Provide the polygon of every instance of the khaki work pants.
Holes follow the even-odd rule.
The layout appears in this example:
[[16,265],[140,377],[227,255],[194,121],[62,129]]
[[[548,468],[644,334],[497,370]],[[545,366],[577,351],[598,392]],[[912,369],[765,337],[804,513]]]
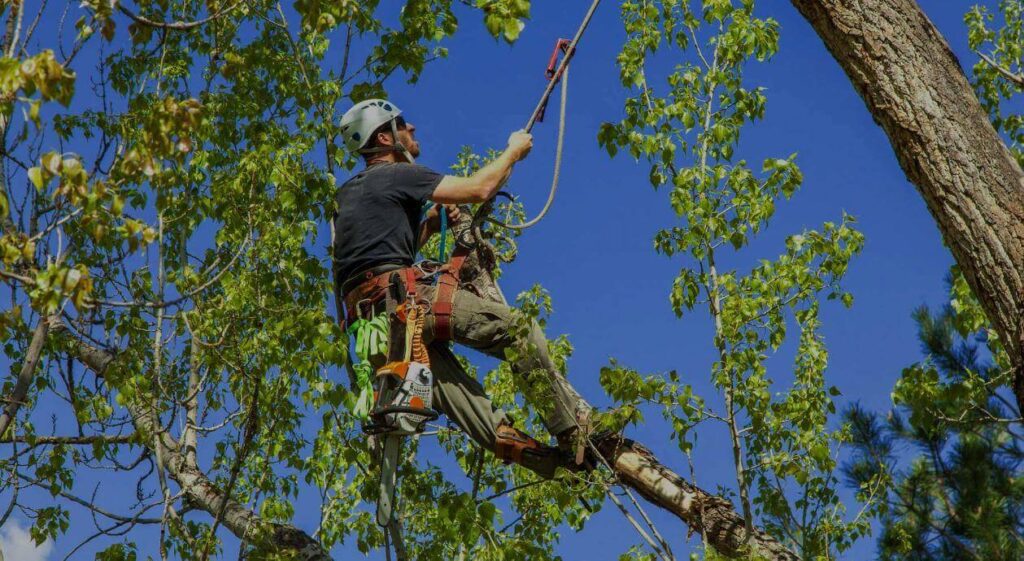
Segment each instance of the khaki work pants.
[[[534,322],[525,341],[517,341],[515,311],[508,306],[487,300],[461,288],[454,293],[450,325],[453,341],[499,359],[506,360],[505,350],[514,346],[521,351],[511,365],[517,384],[526,384],[526,395],[545,403],[531,403],[539,412],[549,434],[556,436],[576,426],[576,409],[580,397],[556,369],[548,353],[547,341],[540,327]],[[423,336],[428,349],[434,380],[433,406],[455,423],[479,445],[489,451],[494,451],[499,424],[512,424],[506,413],[494,406],[480,382],[466,372],[447,343],[433,341],[433,314],[427,314]],[[421,281],[417,286],[417,300],[433,302],[436,286]],[[555,466],[527,466],[538,473],[553,472]],[[550,455],[548,462],[560,462],[558,456]]]

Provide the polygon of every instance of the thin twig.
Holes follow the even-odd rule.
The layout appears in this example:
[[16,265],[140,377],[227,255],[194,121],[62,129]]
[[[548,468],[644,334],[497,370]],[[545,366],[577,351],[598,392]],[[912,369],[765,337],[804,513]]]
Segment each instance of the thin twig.
[[492,500],[512,493],[517,491],[551,481],[547,479],[538,479],[527,483],[516,486],[498,493],[493,494],[477,500],[478,503],[487,502]]
[[228,13],[244,3],[244,0],[238,0],[237,2],[201,20],[186,22],[179,21],[175,22],[163,22],[149,19],[132,12],[122,4],[118,4],[118,9],[134,21],[140,24],[161,29],[178,30],[189,30],[201,26],[214,20]]
[[48,0],[42,0],[38,9],[36,16],[30,25],[22,42],[20,49],[22,56],[27,56],[27,47],[45,11]]
[[[141,518],[140,515],[160,503],[145,506],[139,513],[134,516],[126,516],[113,513],[96,506],[94,502],[86,501],[86,500],[59,489],[58,494],[65,498],[82,506],[95,513],[116,521],[141,524],[161,524],[161,518]],[[17,474],[19,478],[34,486],[38,486],[48,490],[52,487],[47,483],[18,472]]]
[[[118,307],[145,307],[155,309],[161,309],[172,307],[190,299],[208,288],[220,280],[235,264],[249,244],[252,238],[247,238],[243,243],[227,265],[213,277],[196,288],[181,296],[172,300],[152,302],[139,300],[133,301],[120,301],[98,300],[90,299],[86,301],[90,304],[94,304]],[[0,270],[0,274],[4,273]]]

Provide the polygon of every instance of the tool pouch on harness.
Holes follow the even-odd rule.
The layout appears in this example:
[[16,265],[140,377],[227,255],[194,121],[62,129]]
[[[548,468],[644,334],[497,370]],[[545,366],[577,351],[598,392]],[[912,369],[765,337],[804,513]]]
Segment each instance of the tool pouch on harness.
[[425,422],[438,418],[438,413],[432,409],[432,390],[433,376],[429,366],[429,357],[422,339],[423,317],[415,298],[415,280],[411,274],[403,280],[402,275],[397,272],[392,274],[387,297],[386,312],[390,327],[388,361],[376,371],[374,382],[374,406],[370,413],[370,423],[363,428],[368,433],[388,433],[395,436],[416,434],[422,432]]

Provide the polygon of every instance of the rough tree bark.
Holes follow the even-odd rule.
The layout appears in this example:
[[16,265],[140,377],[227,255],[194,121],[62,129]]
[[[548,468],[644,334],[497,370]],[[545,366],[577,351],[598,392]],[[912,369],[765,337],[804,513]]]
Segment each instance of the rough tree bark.
[[[647,500],[681,519],[693,532],[704,535],[708,543],[718,552],[729,557],[740,557],[753,549],[755,558],[777,561],[799,561],[799,556],[769,534],[757,528],[748,538],[743,517],[728,500],[707,492],[692,484],[659,462],[649,449],[631,440],[622,438],[608,438],[598,443],[597,447],[617,475],[621,483],[633,489]],[[502,290],[490,272],[493,268],[493,252],[474,249],[467,258],[462,269],[462,281],[482,297],[506,304]],[[487,248],[478,233],[474,240],[466,217],[452,228],[461,244]],[[578,399],[576,410],[591,410],[589,403],[576,392],[567,379],[562,381]]]
[[[150,435],[158,434],[164,466],[168,475],[178,484],[187,497],[190,504],[216,517],[220,514],[223,525],[236,536],[259,549],[289,553],[291,559],[302,561],[331,561],[330,555],[313,537],[293,525],[268,522],[245,506],[225,495],[224,490],[213,483],[194,461],[194,457],[163,429],[156,414],[145,404],[150,402],[146,399],[134,399],[128,406],[136,431],[145,436],[137,440],[147,446],[152,446],[155,441]],[[113,353],[94,347],[69,335],[66,340],[73,355],[99,377],[103,377],[117,358]]]
[[918,188],[962,271],[1009,354],[1015,370],[1013,388],[1020,409],[1024,412],[1024,172],[991,124],[950,47],[914,0],[791,0],[793,4],[812,25],[865,102],[875,121],[883,128],[908,179]]

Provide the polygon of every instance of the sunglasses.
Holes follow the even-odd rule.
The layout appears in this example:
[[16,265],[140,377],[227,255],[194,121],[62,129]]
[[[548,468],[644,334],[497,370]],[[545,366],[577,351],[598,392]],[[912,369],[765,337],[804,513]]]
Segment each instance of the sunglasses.
[[394,120],[396,128],[396,129],[403,130],[405,129],[407,125],[405,119],[401,116],[397,116]]

